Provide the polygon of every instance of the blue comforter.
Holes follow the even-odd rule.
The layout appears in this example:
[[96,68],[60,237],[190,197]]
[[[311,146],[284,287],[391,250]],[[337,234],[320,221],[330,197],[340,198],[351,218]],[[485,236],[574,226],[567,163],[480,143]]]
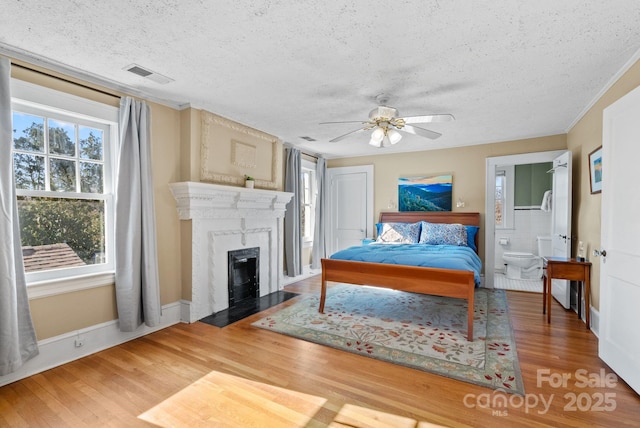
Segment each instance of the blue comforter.
[[481,261],[477,254],[469,247],[446,245],[408,244],[375,244],[351,247],[337,252],[331,255],[331,259],[406,265],[473,271],[476,287],[480,284]]

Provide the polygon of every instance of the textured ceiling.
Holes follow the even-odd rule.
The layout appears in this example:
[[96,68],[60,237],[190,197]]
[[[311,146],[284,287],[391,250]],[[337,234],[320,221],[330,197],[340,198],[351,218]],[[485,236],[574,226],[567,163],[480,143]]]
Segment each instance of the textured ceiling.
[[[171,105],[199,107],[274,135],[306,151],[336,157],[434,149],[495,142],[563,133],[577,120],[594,99],[631,60],[637,59],[640,48],[640,2],[636,0],[543,0],[534,2],[493,0],[413,1],[254,1],[156,0],[88,2],[77,0],[2,0],[0,19],[0,52],[74,73]],[[419,126],[443,133],[442,138],[431,140],[405,134],[402,141],[391,148],[376,149],[368,145],[368,134],[362,133],[333,144],[330,139],[358,128],[358,124],[318,125],[326,121],[365,120],[382,92],[403,116],[451,112],[457,121]],[[132,74],[123,69],[133,62],[174,80],[165,86]],[[306,142],[301,136],[313,137],[317,142]]]

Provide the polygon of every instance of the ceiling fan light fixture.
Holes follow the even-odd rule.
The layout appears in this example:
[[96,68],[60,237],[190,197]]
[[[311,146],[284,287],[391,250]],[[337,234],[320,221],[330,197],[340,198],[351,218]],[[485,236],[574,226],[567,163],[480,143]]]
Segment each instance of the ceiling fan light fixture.
[[381,143],[386,133],[384,128],[377,126],[374,130],[371,135],[371,140],[376,142],[377,144]]
[[382,145],[382,140],[376,140],[372,137],[369,142],[370,145],[376,147],[376,148],[380,148]]
[[369,143],[371,145],[378,148],[382,147],[383,143],[383,139],[384,139],[386,134],[385,131],[382,127],[377,126],[372,133],[371,136]]
[[393,145],[397,143],[402,139],[402,135],[400,133],[393,129],[389,129],[387,133],[387,136],[392,146]]
[[402,134],[397,131],[403,131],[417,136],[431,139],[435,139],[443,135],[440,133],[412,125],[415,123],[421,123],[442,122],[451,121],[455,119],[452,114],[434,114],[419,116],[400,117],[397,108],[386,106],[387,98],[386,94],[381,94],[375,98],[380,104],[369,113],[369,120],[361,121],[321,122],[321,124],[344,123],[361,123],[361,128],[344,134],[328,141],[333,143],[344,139],[357,133],[367,131],[371,131],[371,135],[369,144],[375,147],[388,147],[397,144],[402,138]]

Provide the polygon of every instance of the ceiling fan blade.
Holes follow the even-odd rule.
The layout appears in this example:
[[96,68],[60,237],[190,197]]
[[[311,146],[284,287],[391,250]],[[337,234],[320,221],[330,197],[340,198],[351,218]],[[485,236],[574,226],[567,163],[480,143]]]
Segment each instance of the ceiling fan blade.
[[320,125],[329,124],[334,124],[353,123],[361,123],[363,124],[368,122],[366,122],[361,120],[359,121],[341,121],[323,122],[319,123]]
[[331,142],[337,142],[342,140],[350,136],[364,131],[367,128],[361,128],[356,130],[355,130],[337,137],[330,140],[328,141]]
[[444,122],[451,121],[455,120],[454,116],[450,114],[436,114],[432,115],[415,116],[407,117],[402,118],[406,124],[419,123],[425,123]]
[[437,132],[409,125],[405,125],[401,130],[412,134],[431,139],[439,138],[442,134]]

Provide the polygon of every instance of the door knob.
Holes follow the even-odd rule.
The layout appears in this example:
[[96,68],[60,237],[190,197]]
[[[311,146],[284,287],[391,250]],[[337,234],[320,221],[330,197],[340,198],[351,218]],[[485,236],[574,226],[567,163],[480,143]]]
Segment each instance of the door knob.
[[606,250],[602,249],[600,250],[596,249],[593,251],[593,255],[596,257],[603,256],[601,257],[606,257],[607,253],[606,254]]

